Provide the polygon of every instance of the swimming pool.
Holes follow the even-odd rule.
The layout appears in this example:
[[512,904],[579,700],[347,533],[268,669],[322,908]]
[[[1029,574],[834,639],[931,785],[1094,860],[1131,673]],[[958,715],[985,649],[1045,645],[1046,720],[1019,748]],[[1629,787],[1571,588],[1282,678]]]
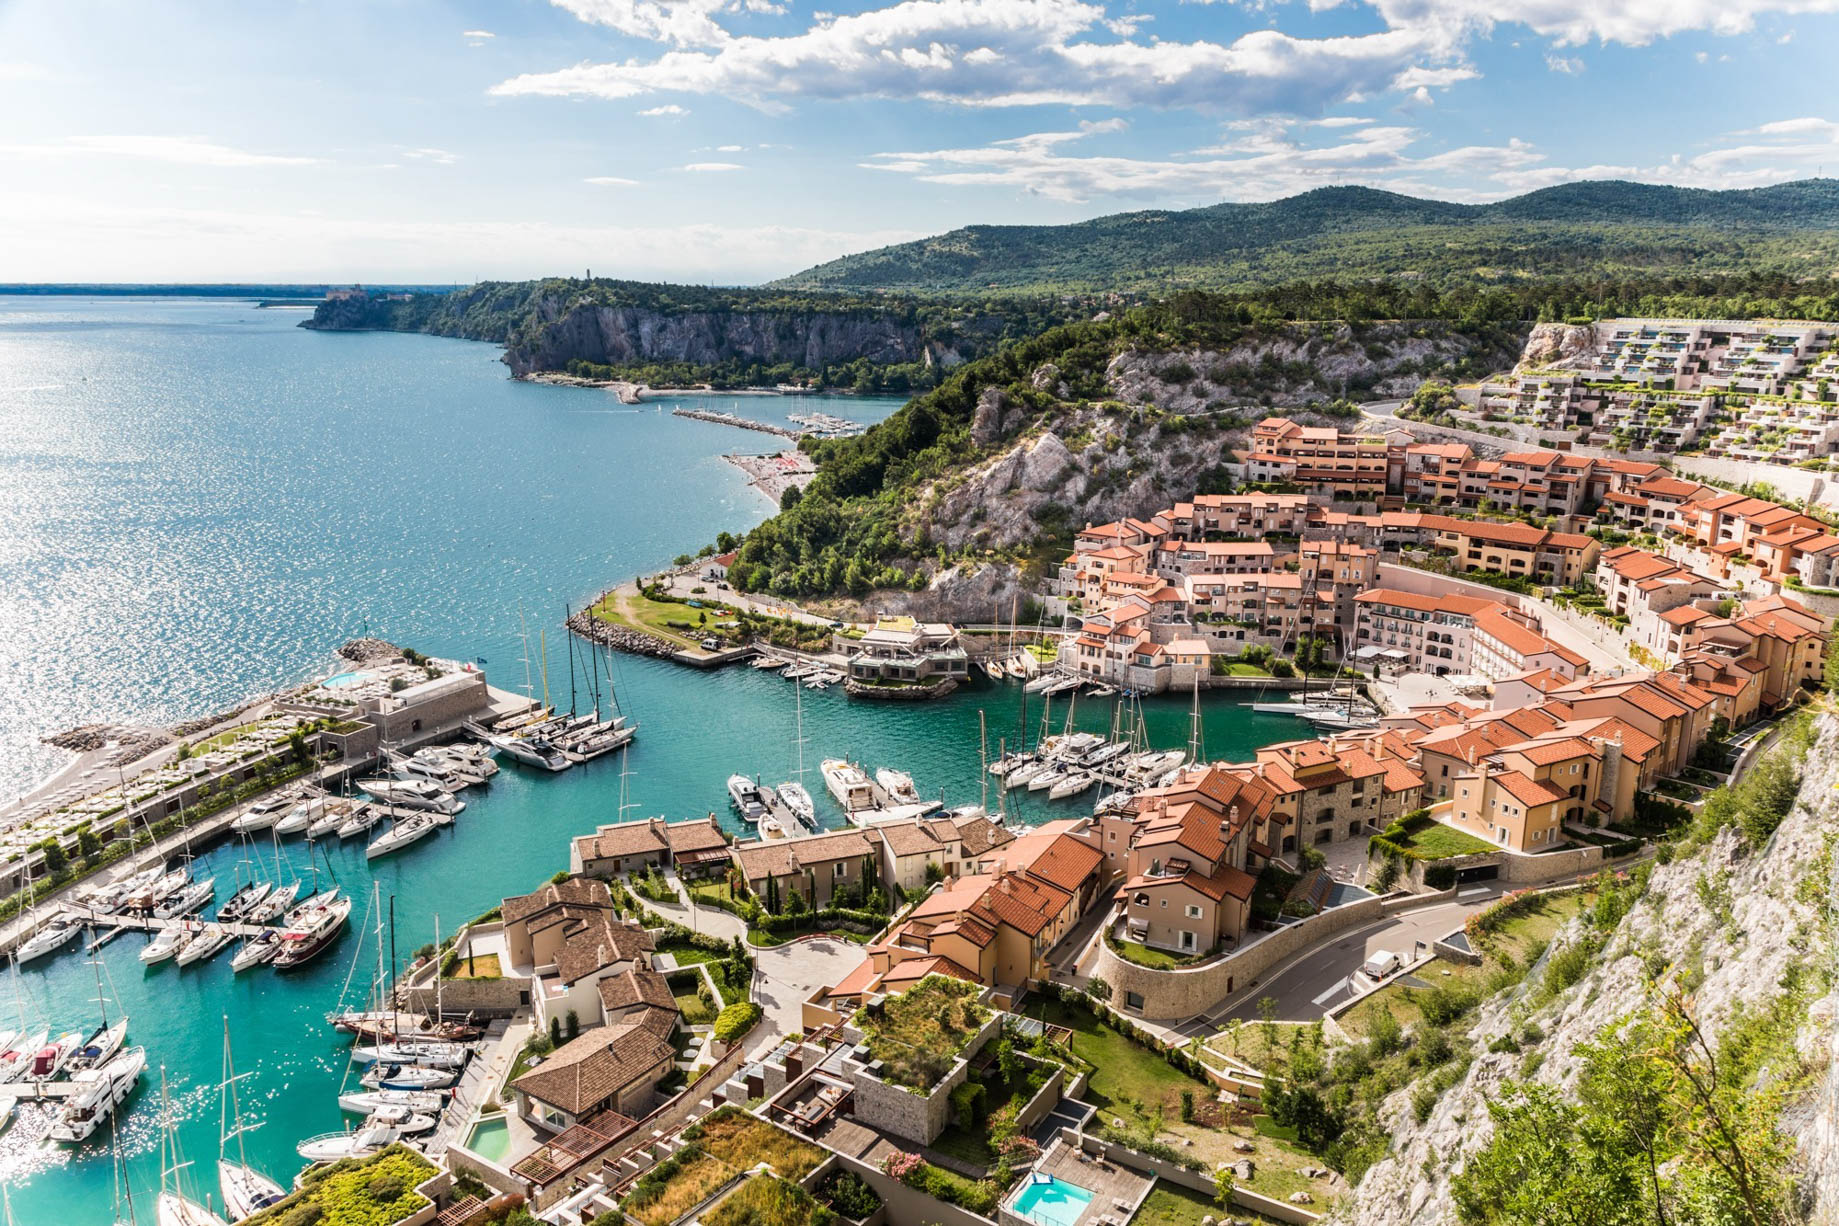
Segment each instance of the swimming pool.
[[320,684],[322,688],[331,689],[345,688],[361,684],[374,678],[374,673],[367,671],[347,671],[324,679]]
[[1031,1176],[1015,1200],[1012,1210],[1015,1214],[1039,1226],[1073,1226],[1094,1197],[1092,1191],[1049,1175],[1044,1182]]
[[480,1120],[473,1128],[466,1143],[466,1148],[494,1163],[502,1162],[509,1150],[510,1142],[508,1122],[505,1116],[500,1115]]

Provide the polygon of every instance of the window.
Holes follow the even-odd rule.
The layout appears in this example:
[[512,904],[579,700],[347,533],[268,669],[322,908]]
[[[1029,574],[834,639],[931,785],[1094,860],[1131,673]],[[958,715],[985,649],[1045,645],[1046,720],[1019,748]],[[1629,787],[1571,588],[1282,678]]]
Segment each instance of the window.
[[1186,906],[1185,913],[1188,918],[1198,919],[1202,917],[1202,908],[1196,905],[1191,904]]
[[833,877],[839,879],[847,875],[847,862],[837,862],[833,867]]
[[1164,899],[1160,900],[1160,905],[1162,909],[1166,909],[1168,905],[1168,901],[1165,897]]
[[1133,1009],[1141,1010],[1144,1005],[1144,997],[1139,993],[1126,991],[1125,999],[1126,1007]]

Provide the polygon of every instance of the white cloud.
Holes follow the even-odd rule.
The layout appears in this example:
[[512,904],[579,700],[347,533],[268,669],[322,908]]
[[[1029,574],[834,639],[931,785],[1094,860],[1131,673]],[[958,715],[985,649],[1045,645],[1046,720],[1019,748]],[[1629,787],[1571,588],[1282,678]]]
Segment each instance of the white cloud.
[[1496,25],[1524,27],[1565,47],[1597,42],[1639,46],[1681,33],[1704,32],[1724,36],[1750,33],[1759,17],[1772,14],[1839,13],[1839,0],[1368,0],[1391,29],[1439,30],[1448,38],[1457,40],[1490,33]]
[[1701,64],[1707,63],[1709,59],[1709,53],[1701,50],[1695,53],[1695,61]]
[[715,151],[723,153],[736,153],[744,151],[746,147],[741,145],[734,145],[723,145],[715,147]]
[[54,76],[50,69],[42,65],[24,61],[0,61],[0,82],[34,82],[51,80]]
[[634,179],[612,176],[596,176],[583,179],[586,184],[601,186],[637,186],[639,181]]
[[451,165],[458,161],[459,155],[452,152],[436,148],[417,148],[402,150],[403,155],[411,159],[419,160],[441,165]]
[[0,145],[0,155],[40,157],[105,157],[132,158],[186,165],[233,168],[275,165],[315,165],[321,160],[311,157],[263,153],[226,146],[197,136],[125,135],[71,136],[58,143]]
[[697,173],[717,173],[737,171],[744,169],[743,165],[726,162],[695,162],[683,165],[679,169],[684,172]]
[[1565,75],[1580,75],[1587,69],[1583,60],[1578,57],[1565,57],[1552,53],[1546,55],[1545,62],[1549,70]]
[[[1474,77],[1473,69],[1449,63],[1454,54],[1442,33],[1400,29],[1328,38],[1296,38],[1273,29],[1254,30],[1227,42],[1144,41],[1106,34],[1104,7],[1086,0],[902,0],[887,7],[828,20],[789,37],[735,37],[705,50],[672,50],[651,61],[588,64],[512,78],[492,88],[493,94],[625,98],[665,90],[736,98],[767,110],[783,107],[789,99],[909,98],[967,106],[1076,105],[1191,107],[1246,112],[1308,112],[1358,95],[1443,87]],[[625,16],[635,8],[623,0],[559,0],[569,8]]]
[[745,13],[767,15],[783,13],[786,6],[773,0],[551,0],[584,22],[610,27],[623,34],[684,46],[716,46],[730,39],[729,32],[714,19],[720,15]]
[[666,104],[656,107],[640,110],[637,114],[642,117],[649,117],[682,116],[690,113],[687,109],[675,104]]
[[461,36],[470,46],[477,47],[484,46],[486,42],[497,37],[493,32],[484,30],[463,30]]

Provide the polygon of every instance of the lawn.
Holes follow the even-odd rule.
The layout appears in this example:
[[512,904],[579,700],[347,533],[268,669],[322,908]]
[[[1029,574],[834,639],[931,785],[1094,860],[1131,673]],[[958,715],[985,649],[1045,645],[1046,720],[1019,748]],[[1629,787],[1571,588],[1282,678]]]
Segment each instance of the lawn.
[[682,1151],[661,1163],[641,1178],[622,1205],[627,1215],[648,1226],[668,1226],[713,1193],[738,1172],[721,1159],[692,1149]]
[[1464,855],[1498,851],[1499,848],[1479,838],[1440,823],[1433,823],[1399,840],[1404,847],[1416,852],[1420,859],[1432,860]]
[[1210,1217],[1217,1221],[1223,1216],[1236,1220],[1264,1223],[1275,1223],[1273,1219],[1236,1207],[1224,1215],[1211,1198],[1166,1180],[1158,1180],[1151,1192],[1132,1219],[1133,1226],[1199,1226],[1203,1219]]
[[[693,608],[683,603],[654,601],[637,593],[614,591],[593,607],[593,615],[600,619],[662,637],[687,647],[696,647],[704,634],[713,632],[713,623],[727,615],[731,610],[706,603],[704,608]],[[671,621],[688,623],[689,629],[669,626]],[[709,625],[700,624],[697,619],[704,614],[709,615]]]
[[1111,948],[1127,961],[1143,966],[1156,969],[1170,969],[1190,965],[1199,961],[1206,955],[1182,954],[1152,947],[1136,942],[1108,936],[1107,941]]
[[499,954],[475,954],[468,957],[459,958],[451,970],[442,977],[454,980],[465,979],[496,979],[502,977]]
[[736,1107],[720,1108],[684,1132],[685,1138],[695,1143],[706,1153],[739,1170],[744,1170],[765,1161],[783,1178],[797,1181],[821,1164],[826,1155],[820,1148]]
[[712,1023],[717,1015],[721,1004],[706,1002],[701,994],[704,982],[700,973],[692,971],[669,975],[667,980],[685,1026]]
[[825,935],[859,944],[867,944],[874,939],[875,934],[855,932],[814,922],[809,926],[800,926],[792,930],[775,932],[750,927],[747,932],[747,942],[757,947],[771,947],[785,944],[801,936],[812,935]]
[[695,964],[706,964],[720,994],[727,1002],[746,998],[748,984],[731,984],[728,979],[723,955],[714,951],[680,942],[666,942],[654,952],[670,954],[680,968]]
[[701,1220],[706,1226],[808,1226],[835,1221],[834,1216],[803,1189],[782,1179],[767,1176],[752,1178],[741,1184],[712,1210],[702,1213]]
[[931,975],[913,987],[874,1006],[865,1006],[852,1020],[861,1029],[872,1059],[883,1063],[885,1080],[924,1091],[939,1083],[955,1059],[989,1017],[989,1011],[975,1002],[982,985]]
[[1073,1053],[1096,1068],[1084,1098],[1104,1112],[1129,1099],[1164,1106],[1170,1119],[1178,1116],[1181,1090],[1189,1090],[1199,1098],[1213,1096],[1211,1085],[1195,1079],[1170,1064],[1160,1053],[1146,1049],[1117,1032],[1099,1025],[1095,1016],[1084,1007],[1074,1009],[1057,1000],[1030,1002],[1023,1011],[1049,1024],[1065,1026],[1074,1030],[1070,1043]]

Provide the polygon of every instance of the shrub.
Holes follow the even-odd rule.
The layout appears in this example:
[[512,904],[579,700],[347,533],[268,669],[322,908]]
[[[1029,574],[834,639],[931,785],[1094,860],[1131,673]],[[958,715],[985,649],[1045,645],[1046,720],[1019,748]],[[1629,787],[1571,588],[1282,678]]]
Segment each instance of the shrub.
[[845,1217],[859,1221],[872,1215],[882,1204],[881,1198],[862,1178],[851,1171],[838,1169],[818,1189],[820,1199],[826,1200],[834,1211]]
[[1424,873],[1424,880],[1427,887],[1438,891],[1450,889],[1457,883],[1457,868],[1450,864],[1428,864]]
[[760,1005],[751,1001],[741,1001],[724,1008],[714,1024],[713,1035],[716,1040],[731,1043],[742,1037],[758,1023],[764,1013]]

